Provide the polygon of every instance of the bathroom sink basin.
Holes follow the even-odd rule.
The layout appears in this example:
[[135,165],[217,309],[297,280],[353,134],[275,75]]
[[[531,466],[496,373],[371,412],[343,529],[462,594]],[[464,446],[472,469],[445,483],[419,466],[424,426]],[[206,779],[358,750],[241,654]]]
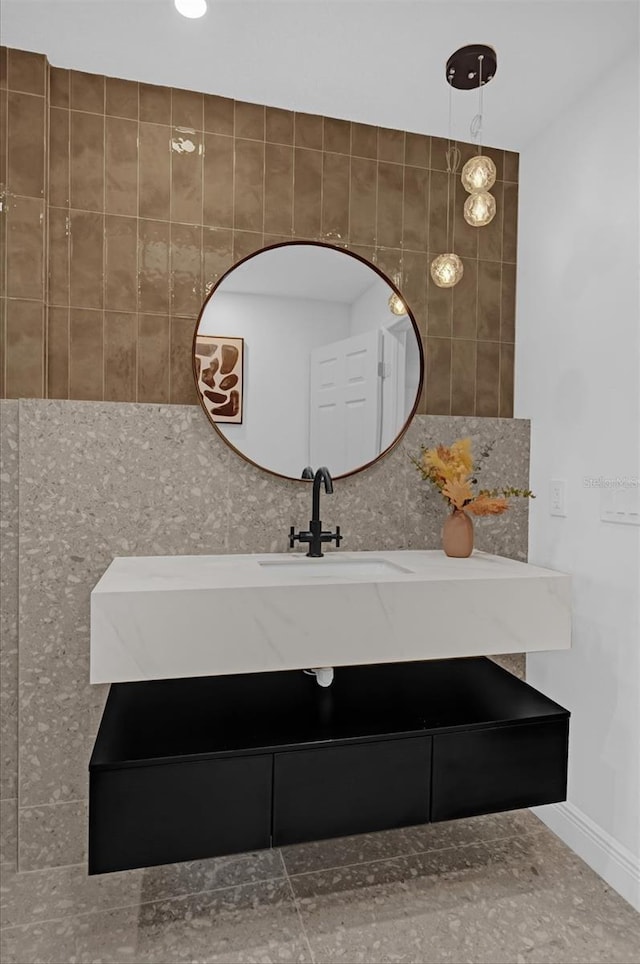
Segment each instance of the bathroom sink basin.
[[328,577],[361,578],[370,579],[388,576],[397,576],[403,574],[411,574],[413,570],[381,558],[334,558],[326,557],[320,558],[304,558],[287,560],[261,560],[258,564],[277,576],[279,574],[286,578],[290,576],[292,572],[298,572],[303,578],[314,579],[323,579]]
[[318,559],[301,553],[115,558],[92,592],[90,680],[98,683],[224,675],[569,648],[570,644],[570,576],[479,551],[467,559],[451,559],[439,551],[408,550],[364,552],[333,551]]

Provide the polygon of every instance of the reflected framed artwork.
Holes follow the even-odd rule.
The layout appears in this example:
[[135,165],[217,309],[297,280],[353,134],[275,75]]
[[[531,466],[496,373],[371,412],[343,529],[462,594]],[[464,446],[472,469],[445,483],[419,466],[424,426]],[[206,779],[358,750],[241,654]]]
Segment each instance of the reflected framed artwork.
[[244,338],[198,334],[195,343],[195,369],[198,387],[204,408],[213,422],[241,424],[243,419],[243,382]]

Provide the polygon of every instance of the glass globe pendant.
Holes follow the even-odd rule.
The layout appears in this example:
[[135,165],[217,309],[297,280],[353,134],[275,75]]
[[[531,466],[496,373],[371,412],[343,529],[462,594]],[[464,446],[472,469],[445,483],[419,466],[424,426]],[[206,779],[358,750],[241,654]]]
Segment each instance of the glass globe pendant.
[[398,294],[394,292],[389,296],[388,303],[389,310],[395,315],[400,316],[407,314],[407,309],[405,304]]
[[462,170],[461,179],[463,185],[466,191],[470,193],[485,192],[491,188],[496,180],[496,168],[494,163],[490,157],[480,154],[469,159],[465,164]]
[[436,257],[431,264],[430,270],[432,279],[437,286],[443,288],[449,288],[455,286],[461,279],[463,275],[464,269],[463,263],[458,255],[454,253],[446,253]]
[[473,192],[467,199],[465,203],[463,212],[465,221],[472,226],[477,227],[487,226],[494,219],[496,212],[496,202],[494,196],[487,191]]

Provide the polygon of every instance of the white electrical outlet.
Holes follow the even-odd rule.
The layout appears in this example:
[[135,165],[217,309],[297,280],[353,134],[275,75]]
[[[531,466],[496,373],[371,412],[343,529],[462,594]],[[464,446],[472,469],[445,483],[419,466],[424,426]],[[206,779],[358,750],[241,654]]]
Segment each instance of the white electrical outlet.
[[549,496],[550,514],[556,516],[564,517],[567,515],[566,506],[566,480],[551,480],[549,484]]

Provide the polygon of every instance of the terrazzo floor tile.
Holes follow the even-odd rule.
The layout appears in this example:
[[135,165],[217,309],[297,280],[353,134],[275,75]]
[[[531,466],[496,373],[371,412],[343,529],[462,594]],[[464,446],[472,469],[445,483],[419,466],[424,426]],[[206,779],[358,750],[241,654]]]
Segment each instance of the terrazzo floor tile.
[[131,908],[125,911],[88,915],[77,925],[75,955],[78,962],[115,962],[126,964],[131,961],[159,964],[187,962],[224,962],[230,964],[252,964],[256,962],[311,962],[311,956],[287,881],[271,881],[160,902],[142,904],[136,914]]
[[[537,834],[519,839],[512,838],[346,868],[292,877],[292,884],[316,962],[439,962],[509,964],[540,961],[573,964],[588,964],[601,960],[616,964],[630,964],[638,959],[640,944],[640,918],[621,898],[611,894],[605,884],[571,853],[547,834]],[[581,910],[591,889],[594,909]]]
[[0,921],[2,928],[129,906],[136,907],[142,903],[170,899],[204,891],[210,891],[284,877],[285,870],[278,850],[269,850],[207,860],[193,861],[110,874],[89,876],[84,865],[52,868],[24,873],[3,872],[0,888]]

